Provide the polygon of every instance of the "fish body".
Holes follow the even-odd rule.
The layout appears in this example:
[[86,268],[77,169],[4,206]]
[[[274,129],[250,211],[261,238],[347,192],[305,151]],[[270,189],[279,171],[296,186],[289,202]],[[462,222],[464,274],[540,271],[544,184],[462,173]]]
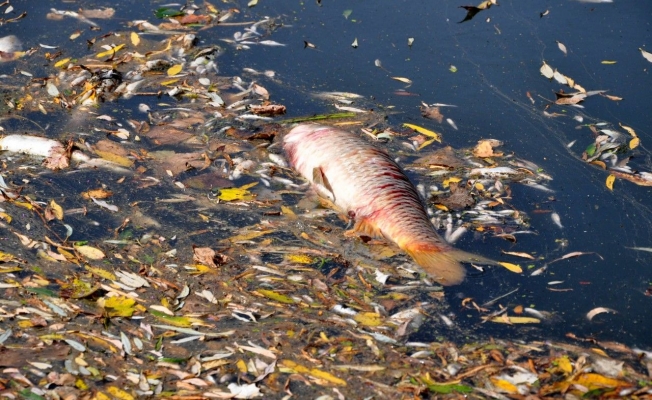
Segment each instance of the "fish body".
[[309,124],[302,124],[292,129],[282,140],[291,166],[312,183],[319,195],[331,201],[337,210],[355,219],[355,230],[368,236],[382,236],[391,241],[411,256],[422,269],[445,285],[457,284],[463,281],[466,272],[460,261],[476,261],[490,264],[495,262],[454,249],[439,236],[431,223],[415,188],[398,164],[386,153],[356,135],[333,127]]

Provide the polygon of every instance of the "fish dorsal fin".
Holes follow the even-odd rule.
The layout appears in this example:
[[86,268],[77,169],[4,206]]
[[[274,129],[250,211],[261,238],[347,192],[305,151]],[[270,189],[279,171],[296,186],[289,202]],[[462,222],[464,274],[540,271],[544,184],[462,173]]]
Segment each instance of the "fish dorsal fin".
[[315,167],[312,172],[312,182],[316,187],[319,194],[329,199],[334,203],[336,200],[334,192],[327,178],[320,167]]

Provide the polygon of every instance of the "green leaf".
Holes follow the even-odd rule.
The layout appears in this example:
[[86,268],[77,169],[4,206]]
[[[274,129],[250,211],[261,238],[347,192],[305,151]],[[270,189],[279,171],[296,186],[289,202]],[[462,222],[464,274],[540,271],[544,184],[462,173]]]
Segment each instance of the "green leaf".
[[596,148],[596,146],[594,142],[587,147],[585,151],[587,155],[587,156],[591,157],[595,154]]
[[258,289],[257,292],[266,297],[273,300],[286,304],[294,304],[295,300],[289,297],[276,292],[271,290]]
[[170,8],[160,8],[155,11],[155,16],[160,19],[162,19],[179,16],[183,16],[184,14],[183,12]]
[[473,391],[471,387],[463,385],[455,384],[451,384],[449,385],[428,385],[428,389],[432,392],[443,394],[449,394],[453,392],[464,393],[469,393]]
[[57,293],[52,290],[45,288],[25,288],[26,291],[41,295],[47,296],[50,297],[54,297],[58,298],[59,297]]

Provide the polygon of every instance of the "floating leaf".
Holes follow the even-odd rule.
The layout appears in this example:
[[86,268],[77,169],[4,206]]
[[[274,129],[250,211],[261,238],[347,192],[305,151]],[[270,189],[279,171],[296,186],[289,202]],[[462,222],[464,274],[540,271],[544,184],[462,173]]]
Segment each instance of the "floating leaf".
[[507,269],[512,272],[517,273],[522,273],[523,271],[521,267],[519,265],[506,262],[501,262],[497,263],[499,264]]
[[513,256],[530,259],[534,261],[535,257],[527,253],[521,252],[512,252],[502,251],[503,254],[511,255]]
[[98,300],[98,304],[104,308],[107,313],[108,317],[131,317],[135,311],[135,307],[136,301],[132,298],[124,296],[114,296],[106,299],[102,299]]
[[81,245],[83,246],[75,246],[75,250],[84,256],[84,257],[95,260],[100,260],[104,258],[105,258],[105,254],[100,250],[94,247],[86,245]]
[[111,386],[106,389],[107,393],[108,392],[115,398],[119,400],[134,400],[134,396],[133,396],[127,392],[119,388],[114,386]]
[[353,10],[351,9],[347,9],[343,11],[343,15],[345,19],[348,19],[350,15],[351,15]]
[[173,76],[178,74],[182,71],[183,67],[183,64],[178,64],[171,67],[167,70],[167,75],[169,76]]
[[441,143],[441,136],[435,132],[422,127],[417,125],[405,123],[404,122],[403,126],[414,130],[418,132],[419,133],[432,138],[437,141]]
[[253,7],[257,5],[258,4],[258,0],[250,0],[247,5],[249,6],[247,7]]
[[122,49],[125,45],[126,44],[120,44],[104,52],[99,53],[95,56],[98,58],[102,58],[110,56],[112,56],[117,52]]
[[223,201],[250,201],[254,199],[256,195],[246,190],[258,184],[258,182],[254,182],[242,186],[238,188],[233,188],[221,189],[218,198]]
[[61,60],[60,60],[54,64],[54,67],[58,68],[63,66],[67,64],[71,59],[72,58],[65,58]]
[[64,215],[62,207],[53,200],[52,199],[48,205],[47,211],[48,210],[50,210],[55,218],[59,220],[63,220]]
[[255,291],[272,300],[277,301],[281,303],[288,304],[294,304],[295,300],[290,297],[271,290],[259,289]]
[[358,42],[357,38],[355,38],[351,45],[353,48],[357,48],[358,46]]
[[641,48],[639,48],[643,57],[650,62],[652,62],[652,53],[646,51]]
[[130,37],[131,42],[133,45],[134,46],[138,46],[138,45],[140,42],[140,36],[135,32],[131,32]]
[[412,81],[410,79],[403,77],[392,77],[390,78],[407,84],[410,85],[412,84]]
[[615,310],[603,307],[597,307],[588,312],[586,316],[589,321],[590,321],[597,315],[603,313],[618,313]]
[[168,323],[173,326],[188,328],[194,324],[200,324],[202,321],[199,319],[194,317],[178,316],[170,316],[162,312],[151,309],[147,310],[151,315],[164,322]]
[[557,42],[558,48],[565,54],[563,55],[567,55],[567,51],[566,46],[562,43],[558,41]]
[[322,379],[337,385],[343,386],[347,385],[346,381],[342,380],[327,372],[320,370],[316,368],[308,368],[290,360],[281,360],[279,364],[281,372],[307,374],[312,376],[316,378]]
[[610,174],[606,179],[606,185],[609,190],[613,190],[613,186],[616,178],[613,174]]
[[104,270],[104,269],[87,265],[84,268],[93,274],[104,279],[109,280],[116,280],[117,278],[112,272]]
[[315,262],[314,258],[307,255],[301,254],[289,254],[284,257],[287,262],[303,264],[311,264]]
[[550,79],[552,79],[554,74],[554,70],[549,65],[544,62],[541,68],[540,69],[541,74],[547,78]]
[[518,387],[515,385],[503,379],[499,379],[495,377],[491,377],[490,379],[492,384],[498,389],[502,392],[505,392],[511,394],[518,394]]
[[633,137],[629,142],[629,148],[632,149],[637,148],[640,143],[640,138],[636,137]]
[[359,323],[365,326],[378,326],[382,324],[382,320],[380,314],[371,312],[365,312],[363,313],[359,313],[354,316],[354,320]]
[[618,61],[610,60],[605,60],[601,61],[601,64],[610,65],[616,64],[617,62]]
[[622,388],[634,386],[631,383],[624,381],[606,377],[602,375],[595,373],[585,373],[587,374],[582,374],[575,378],[573,382],[587,388],[590,391],[602,389],[613,388]]
[[504,316],[498,316],[490,319],[490,321],[498,323],[517,324],[539,323],[541,322],[539,319],[531,317]]

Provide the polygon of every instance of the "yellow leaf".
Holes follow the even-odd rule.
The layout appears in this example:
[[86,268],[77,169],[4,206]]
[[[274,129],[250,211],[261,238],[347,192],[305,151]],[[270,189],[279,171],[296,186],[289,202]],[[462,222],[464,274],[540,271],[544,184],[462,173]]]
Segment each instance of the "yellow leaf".
[[503,392],[505,392],[511,394],[516,394],[518,393],[518,389],[516,386],[505,380],[492,377],[491,380],[492,384],[498,389]]
[[293,263],[306,264],[312,264],[315,260],[311,257],[307,255],[299,254],[290,254],[285,257],[286,261]]
[[190,272],[189,273],[193,275],[200,275],[202,274],[215,272],[215,269],[212,268],[208,266],[201,264],[196,264],[192,266],[193,268],[194,266],[195,270]]
[[140,42],[140,36],[135,32],[131,32],[130,37],[131,42],[134,46],[138,46],[138,45]]
[[218,198],[223,201],[241,201],[239,200],[249,201],[254,199],[255,195],[246,190],[258,184],[258,182],[255,182],[242,186],[238,188],[233,188],[221,189]]
[[11,254],[0,251],[0,262],[7,262],[17,260],[16,257]]
[[449,211],[448,207],[444,206],[446,205],[440,204],[434,204],[435,208],[436,208],[443,211],[447,212]]
[[431,139],[431,140],[426,141],[419,146],[418,149],[419,150],[420,150],[427,146],[431,144],[435,141],[435,139]]
[[111,386],[106,389],[113,397],[118,399],[121,400],[134,400],[133,396],[127,392],[121,389],[114,386]]
[[604,60],[600,62],[602,63],[600,64],[610,65],[618,63],[616,62],[618,61],[610,60]]
[[161,82],[161,85],[164,86],[168,86],[173,84],[179,81],[181,79],[176,78],[174,79],[173,79]]
[[135,300],[132,298],[124,296],[113,296],[115,297],[104,298],[98,299],[98,305],[104,308],[107,313],[109,317],[131,317],[135,310]]
[[630,149],[634,149],[635,148],[640,144],[640,139],[637,137],[635,137],[630,140],[629,145]]
[[310,375],[314,377],[322,379],[337,385],[346,386],[346,381],[336,377],[333,375],[324,371],[314,368],[310,369],[304,366],[298,364],[293,361],[289,360],[281,360],[279,364],[281,365],[280,370],[285,373],[301,373]]
[[75,385],[77,388],[78,389],[83,391],[89,389],[89,386],[85,384],[85,383],[81,378],[77,378]]
[[241,359],[240,359],[236,362],[236,366],[241,373],[247,373],[248,371],[248,369],[246,363]]
[[506,318],[503,316],[498,316],[490,319],[491,322],[504,323],[519,324],[536,323],[540,323],[540,319],[529,317],[525,317],[507,316]]
[[17,201],[13,201],[15,202],[11,203],[17,206],[22,207],[26,209],[31,211],[34,207],[33,206],[31,203]]
[[609,358],[608,354],[604,351],[602,349],[596,348],[591,348],[591,351],[603,357],[608,358]]
[[61,60],[60,60],[54,64],[54,67],[57,68],[61,67],[67,64],[71,59],[72,58],[65,58]]
[[366,326],[378,326],[382,324],[382,320],[380,314],[371,312],[365,312],[363,313],[359,313],[354,316],[354,320],[359,323]]
[[276,292],[271,290],[258,289],[256,292],[270,299],[286,304],[294,304],[295,300],[290,297],[287,296]]
[[623,125],[619,123],[620,126],[629,133],[633,137],[637,137],[637,135],[634,130],[634,129],[628,126]]
[[519,265],[506,262],[499,262],[499,264],[507,269],[512,272],[517,273],[521,273],[523,272],[521,267]]
[[479,182],[476,182],[474,185],[475,188],[480,191],[484,190],[485,188],[483,184]]
[[443,186],[444,188],[448,188],[451,182],[452,183],[457,183],[461,181],[462,179],[458,177],[452,177],[445,179],[443,182]]
[[282,214],[288,218],[293,220],[298,218],[297,217],[295,213],[294,213],[292,209],[286,206],[281,206],[281,210]]
[[403,126],[414,130],[418,132],[419,133],[432,138],[437,141],[441,143],[441,136],[435,132],[414,124],[404,123]]
[[615,180],[616,177],[612,174],[610,174],[606,179],[606,185],[609,190],[613,190],[613,187]]
[[75,250],[81,254],[85,257],[94,260],[100,260],[104,258],[105,258],[105,254],[100,250],[94,247],[86,245],[81,245],[83,246],[75,246]]
[[109,271],[107,271],[101,268],[89,266],[90,265],[85,265],[85,269],[97,276],[107,280],[115,280],[117,279],[115,275]]
[[61,220],[63,220],[64,215],[63,214],[63,210],[61,206],[57,204],[54,200],[50,200],[49,206],[53,213],[56,219]]
[[102,58],[110,56],[112,56],[120,50],[125,46],[125,44],[121,44],[116,46],[111,49],[104,52],[99,53],[95,56],[98,58]]
[[111,398],[103,393],[101,392],[97,392],[95,396],[92,400],[111,400]]
[[560,370],[567,375],[572,373],[573,369],[572,363],[571,362],[568,357],[569,356],[563,356],[559,358],[554,360],[553,359],[553,364],[555,364],[559,370]]
[[628,382],[606,377],[596,373],[586,373],[578,376],[573,382],[586,387],[590,391],[598,389],[609,388],[614,388],[618,387],[620,388],[633,386]]
[[181,327],[190,327],[194,324],[200,324],[202,321],[199,319],[194,317],[176,316],[170,316],[162,312],[153,309],[149,309],[148,312],[152,315],[158,319],[167,323],[174,326]]
[[183,67],[183,64],[178,64],[171,67],[167,70],[167,75],[169,76],[173,76],[178,74],[182,71]]
[[12,217],[4,212],[0,212],[0,218],[5,220],[7,223],[11,223],[12,219]]

